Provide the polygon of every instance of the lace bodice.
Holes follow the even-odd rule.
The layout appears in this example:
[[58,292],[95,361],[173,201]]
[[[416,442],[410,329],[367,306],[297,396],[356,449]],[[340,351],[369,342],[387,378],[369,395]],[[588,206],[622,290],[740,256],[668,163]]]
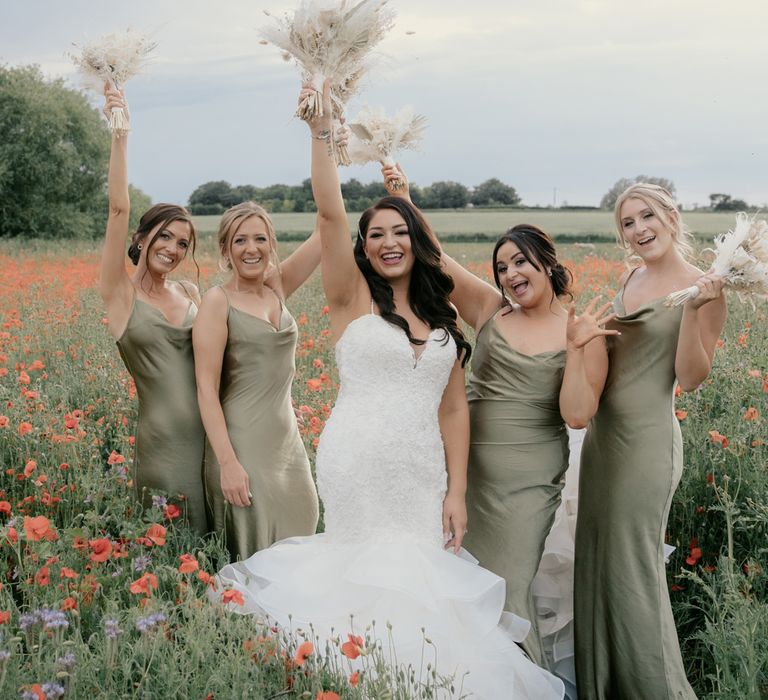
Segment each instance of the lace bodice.
[[335,540],[359,540],[373,536],[385,539],[405,537],[442,544],[442,503],[446,488],[445,456],[438,421],[438,409],[456,357],[456,345],[444,329],[433,329],[418,357],[403,331],[375,314],[367,314],[351,322],[335,347],[341,383],[336,405],[321,437],[317,455],[318,488],[325,507],[326,533]]

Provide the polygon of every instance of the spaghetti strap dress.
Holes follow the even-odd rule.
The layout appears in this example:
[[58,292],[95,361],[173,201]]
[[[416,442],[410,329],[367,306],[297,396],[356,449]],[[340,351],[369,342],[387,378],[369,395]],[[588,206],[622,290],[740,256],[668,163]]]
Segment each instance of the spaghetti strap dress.
[[152,492],[161,492],[173,496],[184,495],[183,512],[190,526],[201,536],[209,531],[203,484],[203,467],[205,435],[198,407],[191,334],[193,321],[198,309],[192,300],[182,326],[170,325],[160,310],[134,296],[133,307],[125,330],[117,342],[119,353],[135,383],[139,406],[133,467],[133,482],[145,509],[152,506]]
[[565,365],[565,351],[553,351],[530,356],[514,350],[500,332],[494,315],[483,325],[478,334],[467,392],[470,414],[470,446],[467,495],[468,529],[463,544],[481,564],[506,580],[506,610],[531,621],[531,630],[521,645],[532,660],[544,667],[548,666],[536,623],[536,613],[531,588],[543,553],[545,540],[554,520],[568,464],[568,434],[559,409],[559,396]]
[[226,545],[233,560],[244,559],[282,539],[294,536],[314,534],[319,516],[318,498],[308,459],[298,428],[291,401],[291,388],[295,370],[294,355],[298,334],[297,324],[282,303],[279,325],[276,329],[268,322],[232,306],[228,301],[227,324],[228,336],[223,358],[220,388],[220,398],[230,440],[239,461],[248,474],[252,499],[249,507],[234,507],[225,501],[221,488],[219,464],[210,445],[206,443],[205,472],[206,493],[212,508],[214,529],[225,534]]
[[690,700],[696,697],[686,678],[668,593],[664,557],[664,540],[671,500],[682,475],[683,461],[681,432],[674,414],[675,358],[683,307],[667,308],[659,298],[628,314],[623,306],[623,288],[613,304],[619,317],[607,325],[620,331],[622,335],[608,338],[609,370],[599,407],[589,426],[582,450],[575,558],[575,627],[578,697],[584,700]]

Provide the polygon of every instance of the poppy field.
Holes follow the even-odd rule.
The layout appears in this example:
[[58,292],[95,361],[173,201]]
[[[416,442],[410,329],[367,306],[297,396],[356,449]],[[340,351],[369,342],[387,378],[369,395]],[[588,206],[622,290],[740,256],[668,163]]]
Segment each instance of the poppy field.
[[[236,591],[213,592],[212,576],[226,561],[226,549],[215,535],[200,541],[184,524],[184,501],[175,494],[157,494],[151,508],[142,512],[132,494],[131,466],[137,406],[135,388],[106,329],[102,305],[96,289],[99,246],[86,242],[35,243],[3,242],[0,251],[0,696],[39,700],[64,697],[161,698],[178,696],[213,700],[227,698],[460,698],[462,678],[443,677],[426,631],[422,667],[398,670],[391,640],[398,636],[382,619],[374,629],[342,629],[334,639],[316,639],[311,630],[277,630],[251,617],[234,614],[242,602]],[[768,696],[768,572],[768,303],[762,300],[755,309],[730,296],[728,318],[710,378],[694,392],[677,396],[676,412],[685,441],[685,471],[672,505],[667,540],[676,548],[668,566],[668,582],[689,677],[700,698],[759,698]],[[294,398],[302,417],[301,431],[311,460],[338,387],[320,279],[317,275],[288,301],[299,327]],[[613,246],[563,245],[559,254],[574,274],[578,307],[597,293],[611,295],[623,266]],[[447,251],[475,272],[490,277],[490,244],[446,244]],[[197,256],[201,290],[221,279],[211,241],[205,239]],[[196,268],[187,260],[179,275],[195,281]]]

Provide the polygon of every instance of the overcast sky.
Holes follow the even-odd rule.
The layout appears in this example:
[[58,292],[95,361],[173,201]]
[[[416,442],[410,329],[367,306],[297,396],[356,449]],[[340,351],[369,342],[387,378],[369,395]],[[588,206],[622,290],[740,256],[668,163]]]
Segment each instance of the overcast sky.
[[[400,159],[411,180],[423,186],[437,180],[455,180],[471,186],[495,176],[514,186],[527,204],[595,204],[618,178],[642,174],[672,178],[684,205],[707,203],[709,193],[722,192],[768,207],[768,4],[763,0],[457,0],[389,0],[398,12],[395,28],[381,44],[376,68],[368,77],[364,91],[349,107],[351,117],[366,103],[395,111],[407,103],[430,119],[422,152],[404,152]],[[63,54],[75,43],[129,27],[152,32],[159,44],[151,67],[127,85],[134,129],[130,144],[130,180],[158,201],[183,202],[204,181],[223,179],[233,184],[297,184],[309,175],[307,126],[292,117],[299,85],[297,68],[283,61],[274,47],[259,45],[258,28],[269,22],[262,9],[276,13],[294,7],[296,0],[64,0],[0,0],[0,64],[38,63],[47,76],[62,76],[78,85],[74,68]],[[372,165],[342,170],[342,179],[357,177],[365,182],[378,178],[378,169]]]

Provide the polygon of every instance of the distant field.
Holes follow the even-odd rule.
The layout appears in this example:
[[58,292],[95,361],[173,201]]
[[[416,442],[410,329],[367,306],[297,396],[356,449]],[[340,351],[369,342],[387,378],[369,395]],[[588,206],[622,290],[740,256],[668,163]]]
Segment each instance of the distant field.
[[[479,235],[494,238],[508,228],[519,223],[529,223],[537,226],[554,236],[572,236],[576,238],[612,238],[614,234],[612,213],[599,211],[496,210],[489,211],[455,210],[426,211],[428,220],[439,235],[450,236],[466,236]],[[684,214],[684,221],[698,238],[710,238],[717,233],[723,232],[733,225],[735,218],[732,213],[714,213],[693,212]],[[314,226],[314,213],[277,213],[272,216],[278,234],[308,234]],[[211,235],[217,230],[219,216],[196,216],[195,221],[200,233]],[[350,213],[350,231],[357,227],[358,213]]]

